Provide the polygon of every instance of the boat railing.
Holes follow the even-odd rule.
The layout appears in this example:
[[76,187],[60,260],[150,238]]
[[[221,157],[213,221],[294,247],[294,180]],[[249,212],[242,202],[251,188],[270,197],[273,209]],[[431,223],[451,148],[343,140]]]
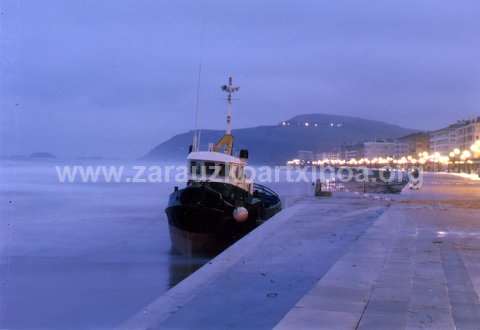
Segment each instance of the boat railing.
[[272,207],[276,205],[280,205],[281,201],[279,195],[269,188],[265,186],[258,184],[254,184],[254,190],[253,195],[261,200],[264,206],[268,208]]
[[256,183],[253,184],[254,191],[256,191],[270,195],[277,196],[275,197],[279,197],[279,195],[271,189],[263,185]]

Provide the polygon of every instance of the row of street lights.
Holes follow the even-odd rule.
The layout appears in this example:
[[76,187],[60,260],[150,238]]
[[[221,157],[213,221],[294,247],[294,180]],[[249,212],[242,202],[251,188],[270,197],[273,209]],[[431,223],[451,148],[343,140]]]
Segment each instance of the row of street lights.
[[422,166],[427,170],[438,171],[442,170],[464,172],[480,171],[480,140],[477,140],[470,148],[470,150],[461,150],[456,148],[450,152],[448,156],[442,155],[438,152],[432,153],[425,152],[419,153],[416,158],[411,155],[399,158],[390,157],[360,158],[361,159],[352,158],[348,160],[340,159],[326,159],[306,162],[299,159],[294,159],[287,162],[288,166],[302,166],[306,165],[319,166],[331,165],[332,166],[366,166],[368,167],[395,166],[404,168],[410,166]]
[[471,172],[475,170],[479,171],[480,147],[480,140],[477,140],[470,148],[470,150],[465,150],[461,151],[460,149],[456,148],[449,153],[450,162],[449,163],[448,170],[454,170],[459,171]]

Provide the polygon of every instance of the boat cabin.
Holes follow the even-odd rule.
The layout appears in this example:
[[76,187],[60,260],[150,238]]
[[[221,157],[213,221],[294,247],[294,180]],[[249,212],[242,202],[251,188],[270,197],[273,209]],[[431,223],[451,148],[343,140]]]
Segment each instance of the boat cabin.
[[218,182],[227,183],[238,187],[250,193],[253,193],[253,185],[251,181],[246,178],[245,171],[246,161],[242,159],[223,153],[212,151],[194,151],[189,154],[187,158],[188,164],[188,182]]

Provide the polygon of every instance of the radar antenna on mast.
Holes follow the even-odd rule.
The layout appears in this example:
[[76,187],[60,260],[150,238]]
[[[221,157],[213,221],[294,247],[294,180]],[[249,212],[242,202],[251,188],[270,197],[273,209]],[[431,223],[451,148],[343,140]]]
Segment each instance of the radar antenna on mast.
[[227,126],[225,135],[216,143],[214,147],[214,151],[220,152],[224,147],[224,152],[231,155],[233,150],[233,137],[231,133],[232,129],[231,125],[232,117],[232,95],[239,90],[239,86],[234,86],[232,77],[229,77],[228,84],[221,86],[222,91],[227,92]]

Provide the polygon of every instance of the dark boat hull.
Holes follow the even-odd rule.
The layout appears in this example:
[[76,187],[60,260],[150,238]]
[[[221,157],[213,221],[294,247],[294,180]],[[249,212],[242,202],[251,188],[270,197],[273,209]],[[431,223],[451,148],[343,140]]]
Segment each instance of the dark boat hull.
[[[229,213],[233,213],[233,209],[229,212],[228,208],[224,210],[218,209],[214,209],[199,205],[194,206],[190,205],[174,205],[168,207],[166,211],[169,223],[170,236],[173,250],[179,253],[186,254],[212,254],[220,251],[242,233],[247,231],[247,224],[240,225],[235,223],[233,216],[228,216]],[[251,226],[253,227],[253,221],[250,221]]]
[[[172,193],[166,211],[173,251],[184,254],[216,254],[255,228],[265,219],[266,214],[270,217],[282,208],[279,199],[276,207],[266,210],[261,199],[257,198],[243,191],[236,191],[234,186],[226,187],[227,194],[223,188],[216,190],[208,186],[187,187]],[[245,207],[248,212],[248,218],[242,222],[236,221],[233,215],[234,209],[239,206]],[[238,193],[233,200],[226,200],[232,193]]]
[[196,233],[180,229],[173,225],[169,225],[169,232],[171,239],[172,248],[175,252],[187,255],[194,255],[203,254],[210,255],[221,251],[226,244],[215,234],[211,233]]

